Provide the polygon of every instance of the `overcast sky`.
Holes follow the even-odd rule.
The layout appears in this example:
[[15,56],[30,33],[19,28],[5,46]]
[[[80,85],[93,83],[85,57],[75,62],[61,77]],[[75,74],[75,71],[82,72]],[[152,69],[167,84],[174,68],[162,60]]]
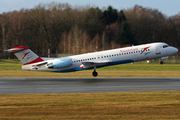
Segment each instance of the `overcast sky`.
[[97,6],[101,9],[103,7],[107,7],[110,5],[114,8],[119,9],[117,10],[131,8],[135,6],[133,5],[140,5],[144,7],[148,7],[150,8],[157,9],[164,14],[168,15],[166,16],[171,16],[179,13],[180,11],[180,6],[179,8],[180,2],[180,0],[0,0],[0,14],[4,12],[7,12],[16,10],[18,11],[23,8],[30,9],[31,9],[41,3],[45,3],[44,4],[53,2],[62,3],[68,3],[73,6],[77,5],[78,6],[88,5],[89,4]]

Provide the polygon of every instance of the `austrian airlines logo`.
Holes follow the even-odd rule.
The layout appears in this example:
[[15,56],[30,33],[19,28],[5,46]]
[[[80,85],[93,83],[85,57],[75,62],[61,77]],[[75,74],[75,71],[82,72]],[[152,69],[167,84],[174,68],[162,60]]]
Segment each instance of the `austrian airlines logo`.
[[142,50],[141,54],[149,48],[150,48],[150,46],[148,47],[142,48],[142,49],[141,52]]
[[26,55],[27,56],[30,52],[26,53],[25,53],[22,59],[24,59]]

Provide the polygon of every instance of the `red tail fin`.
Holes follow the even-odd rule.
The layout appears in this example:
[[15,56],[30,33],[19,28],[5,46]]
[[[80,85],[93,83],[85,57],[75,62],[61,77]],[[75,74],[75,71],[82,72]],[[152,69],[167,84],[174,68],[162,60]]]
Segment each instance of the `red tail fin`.
[[6,51],[11,52],[13,52],[16,56],[23,64],[24,65],[31,64],[44,61],[43,59],[42,59],[32,51],[28,48],[24,46],[20,46],[12,48]]

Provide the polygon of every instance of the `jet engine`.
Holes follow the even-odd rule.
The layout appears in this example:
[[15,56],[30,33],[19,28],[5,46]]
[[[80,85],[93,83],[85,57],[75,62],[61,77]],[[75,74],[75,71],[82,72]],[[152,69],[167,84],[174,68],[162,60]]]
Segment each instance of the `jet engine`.
[[54,61],[54,62],[47,64],[48,68],[52,68],[57,69],[64,68],[68,67],[72,65],[72,59],[64,59],[62,60]]

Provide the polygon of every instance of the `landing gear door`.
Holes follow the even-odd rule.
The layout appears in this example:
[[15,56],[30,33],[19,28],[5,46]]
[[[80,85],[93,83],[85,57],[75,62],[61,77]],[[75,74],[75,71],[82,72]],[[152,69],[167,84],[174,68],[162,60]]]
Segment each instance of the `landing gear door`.
[[161,54],[160,47],[161,46],[156,46],[156,55],[160,55]]

